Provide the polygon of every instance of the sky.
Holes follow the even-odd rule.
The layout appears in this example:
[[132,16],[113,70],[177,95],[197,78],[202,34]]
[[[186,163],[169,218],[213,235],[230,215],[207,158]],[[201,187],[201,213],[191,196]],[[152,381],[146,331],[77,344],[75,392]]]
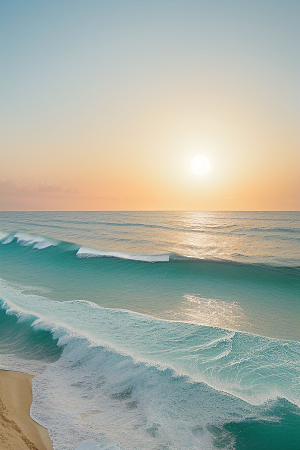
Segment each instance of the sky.
[[[300,46],[299,23],[300,1],[293,0],[0,0],[0,96],[1,132],[0,210],[300,210],[300,106]],[[210,161],[210,171],[200,177],[190,170],[191,159],[199,153]]]

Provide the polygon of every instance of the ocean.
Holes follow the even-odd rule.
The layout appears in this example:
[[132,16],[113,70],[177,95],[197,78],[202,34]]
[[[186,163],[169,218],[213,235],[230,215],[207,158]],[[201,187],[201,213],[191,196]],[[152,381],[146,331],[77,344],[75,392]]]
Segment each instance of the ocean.
[[32,418],[47,428],[55,450],[300,450],[300,212],[2,212],[0,230],[0,368],[27,372],[36,375],[33,382]]

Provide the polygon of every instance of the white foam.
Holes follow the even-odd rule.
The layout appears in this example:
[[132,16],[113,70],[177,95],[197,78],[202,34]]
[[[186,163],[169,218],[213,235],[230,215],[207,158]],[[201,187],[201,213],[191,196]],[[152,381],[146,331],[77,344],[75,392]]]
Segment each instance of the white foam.
[[12,242],[14,238],[14,234],[9,234],[6,238],[6,239],[1,243],[5,245],[10,243]]
[[99,257],[113,257],[123,259],[140,261],[149,262],[169,262],[169,254],[154,255],[144,254],[131,254],[120,252],[97,249],[83,246],[77,252],[76,256],[80,258]]
[[2,240],[6,238],[7,238],[7,237],[10,233],[2,231],[0,231],[0,240]]
[[30,360],[21,358],[12,353],[4,353],[6,354],[1,353],[1,370],[15,371],[28,373],[32,375],[35,375],[43,373],[49,364],[42,361],[36,360]]
[[11,243],[15,238],[19,244],[23,246],[32,246],[37,249],[42,249],[46,248],[50,246],[56,246],[59,242],[51,238],[35,235],[19,232],[15,233],[11,233],[1,238],[0,234],[0,239],[7,238],[1,243],[5,245]]

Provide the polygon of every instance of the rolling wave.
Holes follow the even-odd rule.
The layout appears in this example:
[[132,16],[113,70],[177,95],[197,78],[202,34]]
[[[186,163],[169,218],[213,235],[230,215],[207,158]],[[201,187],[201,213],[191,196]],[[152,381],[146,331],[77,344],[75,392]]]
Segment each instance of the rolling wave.
[[18,243],[23,246],[33,246],[34,248],[41,249],[47,248],[51,246],[56,246],[60,242],[51,238],[21,232],[5,233],[2,232],[0,235],[0,240],[3,245],[9,244],[14,241]]
[[1,306],[0,311],[0,323],[1,333],[0,350],[1,356],[10,354],[19,357],[30,360],[37,360],[49,363],[57,360],[61,354],[61,350],[57,345],[58,340],[53,338],[50,332],[42,329],[37,331],[32,328],[32,324],[36,317],[29,314],[21,314],[21,312],[10,314],[9,310],[5,310]]

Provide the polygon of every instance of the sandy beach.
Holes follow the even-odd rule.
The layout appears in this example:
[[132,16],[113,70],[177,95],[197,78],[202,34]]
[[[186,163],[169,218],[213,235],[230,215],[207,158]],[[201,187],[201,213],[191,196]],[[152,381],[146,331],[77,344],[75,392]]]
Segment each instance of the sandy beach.
[[1,450],[53,450],[52,444],[46,429],[31,419],[29,414],[32,401],[32,382],[33,376],[25,373],[0,370],[0,446]]

